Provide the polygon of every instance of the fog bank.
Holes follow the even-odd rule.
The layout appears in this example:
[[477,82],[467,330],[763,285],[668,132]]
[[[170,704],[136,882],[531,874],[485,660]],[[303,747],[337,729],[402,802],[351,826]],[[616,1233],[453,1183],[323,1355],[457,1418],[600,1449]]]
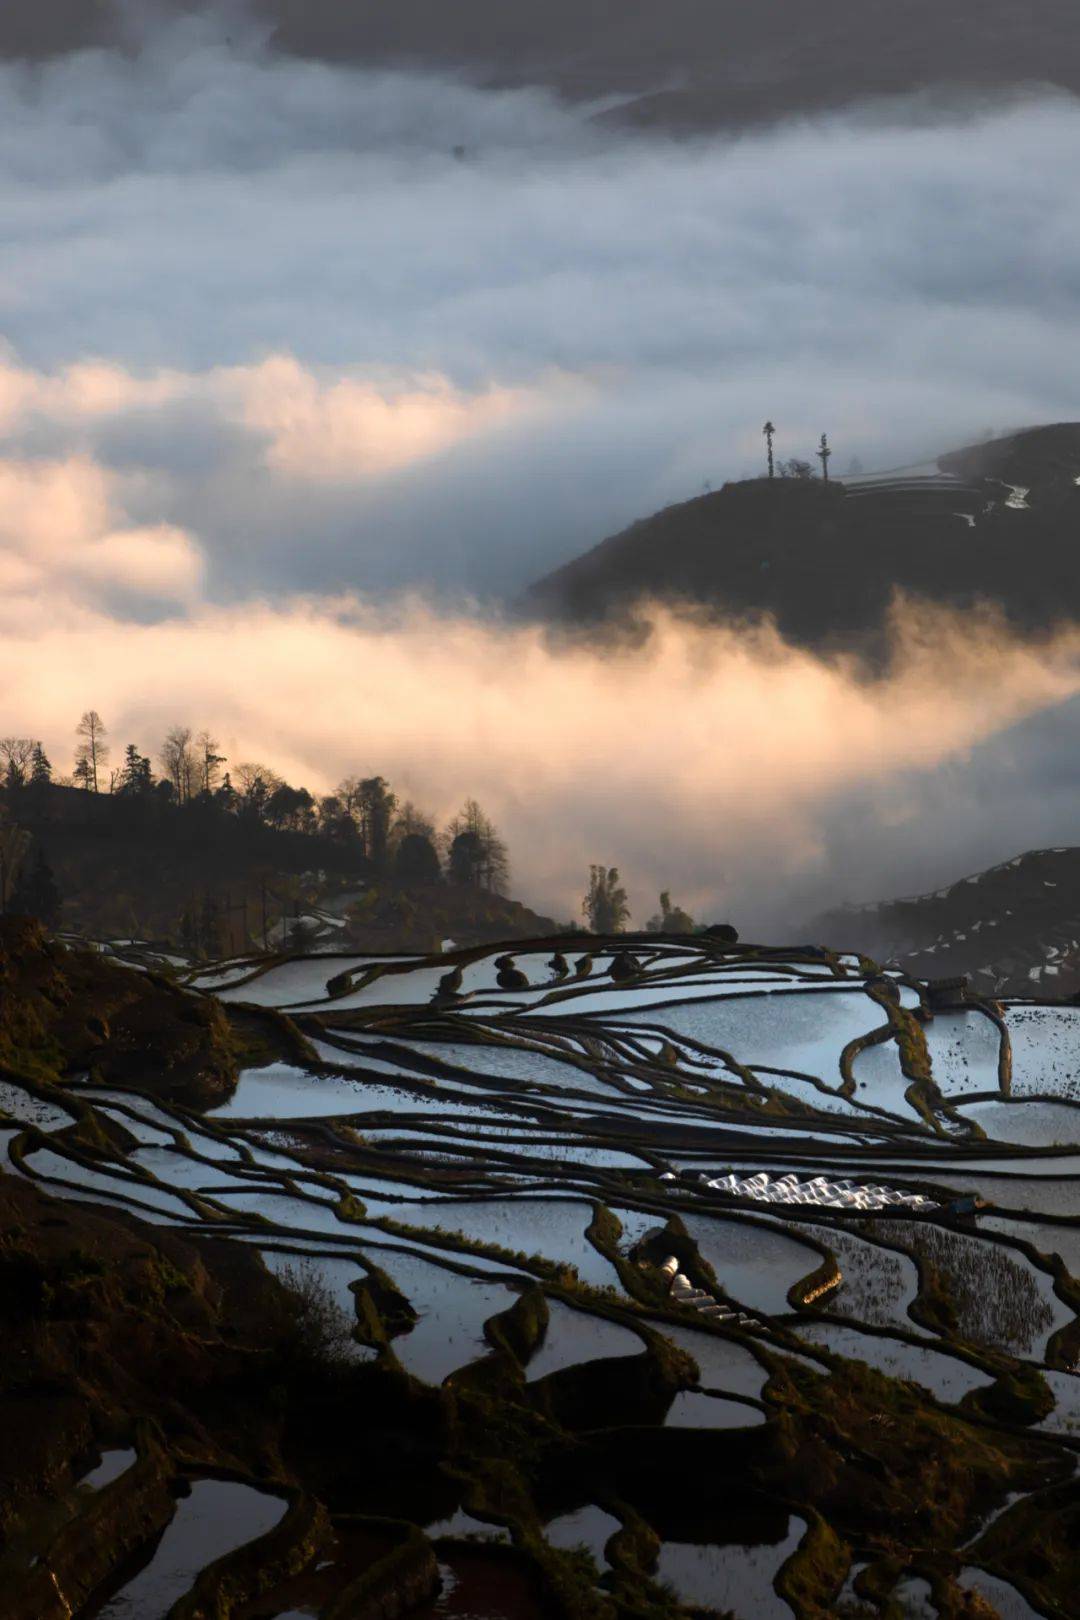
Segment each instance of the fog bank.
[[[887,673],[869,678],[848,661],[827,661],[784,644],[770,627],[716,629],[657,610],[648,648],[605,654],[585,645],[552,647],[539,631],[444,615],[416,601],[377,611],[357,600],[297,600],[198,610],[181,619],[123,625],[77,604],[29,623],[6,610],[0,618],[0,710],[19,731],[42,734],[56,766],[69,761],[74,721],[90,705],[102,712],[117,754],[129,740],[150,752],[172,722],[211,726],[232,763],[258,758],[313,791],[328,790],[347,772],[387,775],[398,792],[445,818],[468,793],[478,797],[509,839],[517,895],[563,919],[576,914],[587,864],[602,860],[622,867],[639,924],[650,914],[662,886],[702,919],[729,913],[751,933],[788,930],[817,906],[932,883],[965,869],[982,841],[989,859],[1034,842],[1031,804],[1037,800],[1045,836],[1067,840],[1074,822],[1075,784],[1060,782],[1060,734],[1016,757],[1023,724],[1080,694],[1080,629],[1032,644],[1012,638],[994,618],[896,610],[894,659]],[[984,824],[988,771],[996,783],[991,824]],[[1061,819],[1056,834],[1044,826],[1049,809]]]

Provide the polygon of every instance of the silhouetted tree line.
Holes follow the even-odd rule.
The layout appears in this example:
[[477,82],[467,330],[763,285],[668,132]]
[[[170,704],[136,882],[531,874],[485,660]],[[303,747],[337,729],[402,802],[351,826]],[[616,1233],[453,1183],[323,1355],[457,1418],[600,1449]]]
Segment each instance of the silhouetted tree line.
[[134,742],[127,743],[118,764],[112,765],[108,729],[97,710],[89,709],[78,719],[72,775],[56,779],[41,743],[33,738],[0,737],[0,774],[9,816],[16,825],[52,785],[75,787],[93,796],[108,795],[125,802],[134,825],[168,814],[203,823],[228,820],[255,833],[263,829],[309,837],[359,857],[372,872],[410,886],[442,882],[504,894],[510,880],[506,843],[477,802],[470,798],[439,834],[431,818],[409,801],[401,802],[383,776],[347,776],[332,794],[316,796],[302,786],[291,785],[262,763],[239,762],[232,770],[214,735],[176,724],[167,731],[154,760]]

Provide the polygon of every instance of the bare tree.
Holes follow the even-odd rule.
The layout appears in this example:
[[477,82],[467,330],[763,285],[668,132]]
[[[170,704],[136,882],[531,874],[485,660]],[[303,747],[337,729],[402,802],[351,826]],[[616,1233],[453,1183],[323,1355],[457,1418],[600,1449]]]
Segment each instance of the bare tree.
[[411,801],[406,801],[396,810],[391,831],[391,846],[395,851],[405,837],[414,836],[426,839],[434,845],[436,838],[434,821]]
[[357,776],[350,775],[342,780],[335,792],[334,797],[338,800],[341,815],[352,822],[355,828],[359,828],[363,784]]
[[196,740],[200,789],[205,794],[211,794],[218,786],[221,766],[226,763],[226,756],[221,755],[218,751],[220,744],[207,730],[202,730]]
[[493,824],[474,799],[468,799],[461,810],[449,823],[443,834],[443,843],[450,881],[481,888],[500,894],[505,893],[509,882],[509,860],[506,846]]
[[197,769],[197,761],[192,746],[192,734],[189,727],[173,726],[167,734],[159,752],[159,759],[166,777],[171,782],[177,803],[182,804],[190,800]]
[[234,785],[240,812],[259,820],[263,819],[266,806],[276,790],[284,785],[279,777],[265,766],[250,762],[242,762],[236,768]]
[[4,784],[8,789],[17,789],[25,784],[37,745],[33,739],[16,737],[2,737],[0,741],[0,763],[2,763]]
[[80,740],[77,746],[75,774],[84,786],[96,793],[100,791],[100,778],[107,764],[109,751],[105,740],[107,729],[96,710],[90,710],[83,713],[75,730]]

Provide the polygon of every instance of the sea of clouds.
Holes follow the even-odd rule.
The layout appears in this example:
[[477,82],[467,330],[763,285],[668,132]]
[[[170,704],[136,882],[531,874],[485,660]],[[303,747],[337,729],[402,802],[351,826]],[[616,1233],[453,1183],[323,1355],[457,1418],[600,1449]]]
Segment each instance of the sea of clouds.
[[0,732],[39,732],[62,763],[80,709],[100,708],[117,740],[148,747],[174,719],[217,727],[234,758],[261,757],[317,790],[346,769],[380,771],[441,813],[474,790],[506,828],[523,894],[569,915],[588,859],[621,863],[642,917],[662,884],[699,909],[727,908],[770,925],[826,900],[930,883],[1025,844],[1071,837],[1070,708],[1036,733],[1032,719],[1076,692],[1073,638],[1022,647],[992,622],[935,619],[930,643],[900,614],[895,666],[881,678],[780,645],[767,629],[719,633],[663,617],[647,654],[558,648],[493,611],[532,579],[641,514],[760,467],[761,422],[777,420],[781,453],[807,455],[823,428],[836,446],[835,468],[898,464],[1007,427],[1074,416],[1080,356],[1080,218],[1072,205],[1080,107],[1047,95],[930,120],[895,104],[744,135],[680,141],[622,134],[538,90],[494,91],[446,76],[340,67],[273,56],[255,32],[191,17],[151,31],[135,52],[76,52],[43,64],[0,64]]

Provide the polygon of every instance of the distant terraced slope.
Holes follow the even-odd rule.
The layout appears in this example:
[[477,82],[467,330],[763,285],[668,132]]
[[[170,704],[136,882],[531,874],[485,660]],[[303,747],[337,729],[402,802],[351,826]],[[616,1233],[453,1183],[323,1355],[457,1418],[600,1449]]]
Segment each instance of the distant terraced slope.
[[1014,624],[1037,629],[1080,614],[1080,573],[1076,561],[1076,536],[1080,519],[1080,424],[1036,428],[945,455],[927,466],[843,481],[760,479],[736,483],[646,518],[535,583],[525,597],[526,610],[540,617],[585,624],[624,617],[641,598],[686,602],[734,615],[772,613],[786,635],[802,643],[847,645],[876,642],[894,591],[963,608],[984,600],[999,602]]
[[977,990],[997,995],[1072,995],[1080,990],[1080,848],[1062,847],[1029,852],[928,894],[833,911],[816,922],[818,935],[841,947],[863,949],[894,961],[917,977],[929,978],[969,973]]

